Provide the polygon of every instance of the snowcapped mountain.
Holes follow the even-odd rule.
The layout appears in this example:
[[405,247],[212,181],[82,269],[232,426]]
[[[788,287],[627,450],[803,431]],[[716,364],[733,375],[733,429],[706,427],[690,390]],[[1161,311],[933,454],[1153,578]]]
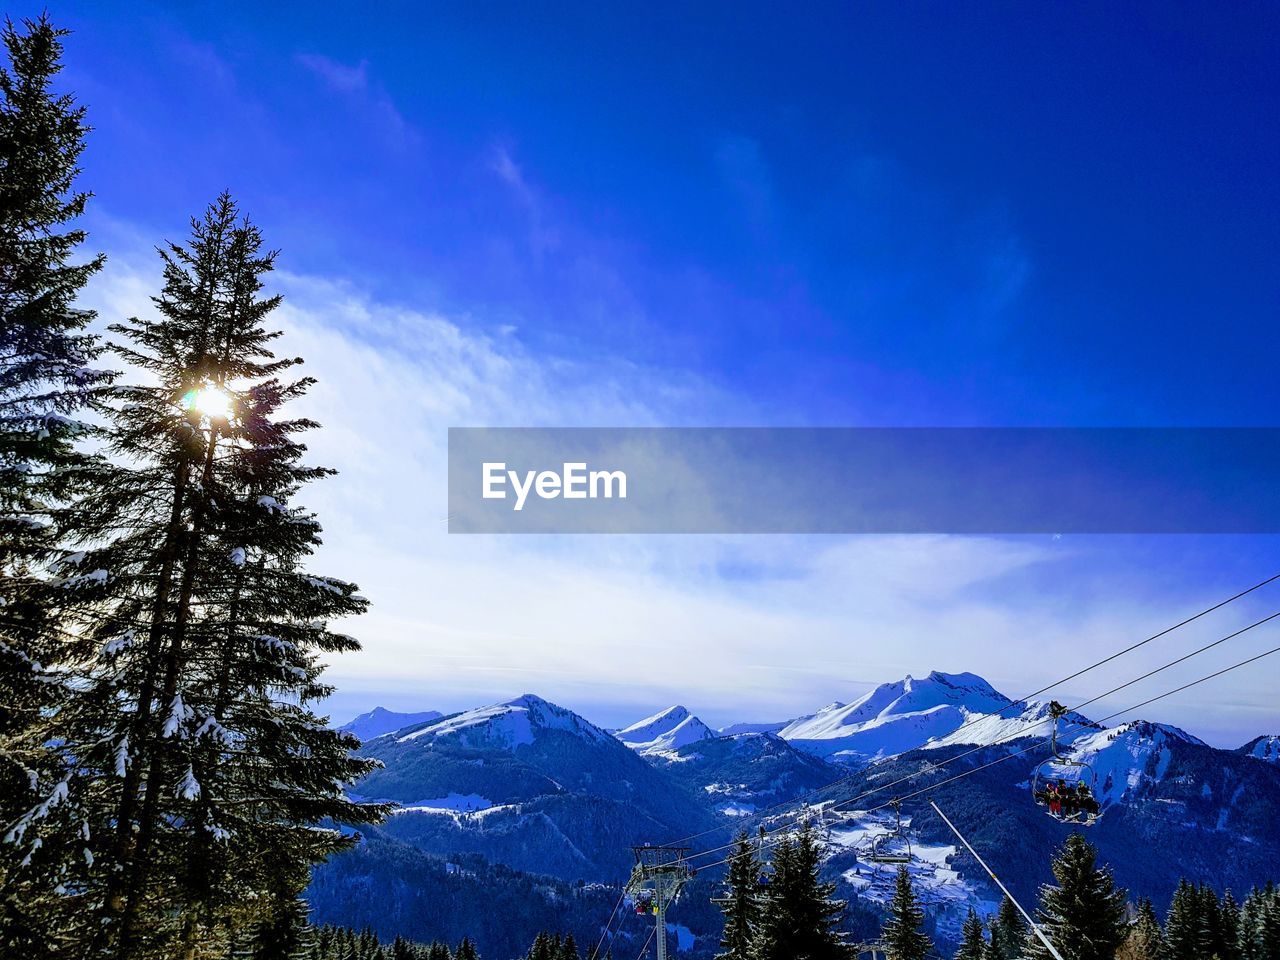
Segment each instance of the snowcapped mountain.
[[[857,899],[851,909],[878,930],[877,909],[890,895],[892,871],[867,857],[869,839],[892,829],[885,802],[903,796],[903,822],[914,853],[909,869],[939,931],[951,937],[970,906],[988,913],[1000,896],[927,803],[934,799],[1021,898],[1033,901],[1039,885],[1050,880],[1049,855],[1075,827],[1050,818],[1031,796],[1032,773],[1047,756],[1047,703],[1013,701],[973,674],[933,674],[882,685],[850,704],[835,704],[782,726],[744,725],[750,732],[717,735],[682,708],[671,708],[613,735],[567,709],[531,695],[402,726],[366,741],[359,752],[384,762],[355,788],[365,797],[400,801],[402,811],[365,835],[375,842],[331,861],[315,914],[358,926],[377,922],[385,898],[348,896],[347,891],[409,884],[404,870],[436,878],[435,863],[466,863],[510,894],[535,899],[543,876],[585,891],[621,881],[631,868],[631,846],[697,835],[699,848],[726,843],[738,829],[794,816],[802,801],[829,832],[827,875]],[[1236,750],[1217,750],[1177,727],[1137,720],[1106,729],[1073,713],[1059,737],[1064,752],[1092,770],[1104,813],[1087,835],[1133,896],[1153,896],[1162,909],[1181,875],[1239,891],[1272,878],[1279,859],[1280,737],[1260,737]],[[705,960],[713,954],[720,915],[707,904],[720,877],[709,870],[695,881],[707,886],[681,910],[706,953],[689,953],[690,960]],[[430,890],[414,890],[415,904],[432,904],[462,879],[446,870]],[[432,925],[436,910],[414,909],[426,938],[453,932]],[[517,941],[528,943],[538,922],[518,920]]]
[[1066,753],[1071,759],[1088,764],[1096,778],[1095,792],[1100,802],[1107,804],[1127,799],[1134,800],[1144,797],[1167,778],[1176,747],[1189,744],[1210,749],[1207,744],[1177,727],[1139,720],[1102,730],[1077,739]]
[[794,721],[779,732],[780,736],[806,752],[845,763],[862,764],[913,749],[932,739],[946,737],[974,717],[1007,708],[1013,702],[972,673],[947,674],[934,671],[921,680],[909,676],[900,681],[883,684],[849,704],[834,703],[811,716]]
[[530,694],[445,717],[366,742],[360,752],[384,763],[358,785],[362,796],[398,801],[403,807],[383,829],[387,834],[436,855],[482,854],[494,862],[571,879],[607,877],[631,861],[629,846],[659,837],[689,834],[715,825],[714,815],[690,789],[668,777],[610,734],[569,710]]
[[776,734],[794,721],[783,720],[785,721],[759,723],[747,722],[732,724],[721,728],[717,731],[723,736],[732,736],[747,733],[761,733]]
[[747,816],[760,810],[795,799],[841,778],[843,769],[799,750],[775,735],[752,732],[702,739],[673,750],[651,755],[650,759],[671,776],[698,790],[720,815],[731,818]]
[[676,705],[616,732],[615,736],[642,755],[668,752],[695,742],[717,736],[718,735],[684,707]]
[[497,746],[511,748],[535,743],[536,735],[546,731],[565,732],[589,741],[600,742],[610,738],[607,733],[574,713],[531,694],[526,694],[512,700],[452,715],[399,734],[396,739],[399,744],[422,738],[429,740],[452,740],[466,746]]
[[362,714],[337,729],[353,734],[363,741],[402,729],[408,726],[441,718],[442,714],[437,711],[429,711],[405,713],[391,711],[379,706],[368,712]]
[[[1049,701],[1033,700],[1024,702],[1010,702],[1009,706],[995,713],[981,714],[970,718],[959,728],[944,736],[936,738],[922,745],[925,749],[934,749],[958,744],[973,745],[986,745],[1009,742],[1020,737],[1044,737],[1050,734],[1052,727]],[[1058,730],[1058,743],[1066,745],[1083,736],[1102,729],[1100,725],[1074,711],[1068,711],[1062,718]]]
[[1264,735],[1255,738],[1236,750],[1236,752],[1259,759],[1277,763],[1280,763],[1280,736],[1272,735]]

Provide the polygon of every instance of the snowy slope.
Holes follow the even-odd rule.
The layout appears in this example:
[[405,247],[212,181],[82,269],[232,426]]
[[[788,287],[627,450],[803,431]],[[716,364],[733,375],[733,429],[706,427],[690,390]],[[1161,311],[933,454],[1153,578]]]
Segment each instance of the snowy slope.
[[[1013,703],[999,712],[970,717],[961,728],[924,744],[924,748],[938,748],[957,744],[974,745],[985,745],[1010,742],[1021,737],[1047,737],[1052,729],[1048,701],[1033,700]],[[1059,743],[1068,744],[1085,735],[1102,729],[1099,725],[1080,714],[1069,710],[1063,717],[1059,726]]]
[[1272,735],[1264,735],[1256,738],[1239,748],[1236,752],[1262,760],[1280,763],[1280,736]]
[[530,694],[460,713],[365,742],[359,753],[383,762],[355,788],[365,798],[394,800],[403,806],[382,828],[383,832],[441,857],[475,853],[501,863],[569,878],[606,879],[631,864],[630,846],[658,836],[686,835],[713,827],[718,822],[709,806],[683,783],[671,778],[614,737],[572,711]]
[[729,817],[741,817],[797,798],[839,779],[845,772],[840,768],[802,751],[774,735],[765,733],[745,733],[701,740],[672,751],[650,755],[649,759],[674,777],[694,788],[714,806],[717,813]]
[[[898,865],[871,862],[870,856],[876,838],[892,834],[897,826],[894,815],[888,811],[844,810],[837,812],[824,803],[810,808],[815,821],[823,831],[827,873],[840,881],[839,895],[846,897],[856,893],[862,900],[884,907],[893,897]],[[917,896],[943,935],[958,940],[960,928],[970,907],[985,917],[994,912],[997,906],[985,884],[972,882],[956,870],[957,847],[950,843],[922,840],[914,831],[911,816],[903,814],[902,831],[910,838],[911,860],[907,867]],[[786,824],[775,818],[765,822]]]
[[737,723],[719,728],[718,732],[723,736],[731,736],[750,733],[771,734],[776,734],[795,721],[791,720],[784,720],[770,723],[766,722],[762,723],[750,722]]
[[[908,867],[915,893],[943,934],[956,940],[970,907],[984,917],[993,914],[999,904],[985,896],[982,888],[967,882],[951,864],[958,852],[955,845],[923,842],[917,838],[911,845],[912,859]],[[887,907],[894,894],[898,866],[873,863],[867,859],[874,838],[891,832],[895,826],[893,818],[873,814],[857,816],[831,830],[830,841],[834,860],[842,869],[840,880],[854,890],[865,900]],[[904,816],[903,831],[911,832],[911,819]]]
[[348,723],[338,728],[342,731],[352,733],[363,741],[368,740],[417,724],[441,718],[443,715],[437,711],[429,711],[405,713],[391,711],[379,706],[370,711],[358,716]]
[[618,731],[616,737],[643,755],[668,752],[698,741],[714,737],[718,735],[684,707],[676,705]]
[[934,671],[921,680],[909,676],[900,681],[883,684],[848,705],[834,704],[809,717],[794,721],[778,733],[799,748],[816,755],[850,763],[863,763],[898,754],[952,733],[971,718],[1007,707],[1011,701],[979,677],[971,673],[947,674]]
[[396,738],[398,744],[418,739],[437,740],[449,739],[467,746],[504,746],[510,749],[523,744],[533,744],[538,730],[559,730],[597,743],[611,739],[608,734],[571,711],[531,694],[526,694],[512,700],[455,714]]
[[1078,738],[1067,753],[1071,758],[1087,763],[1096,774],[1096,792],[1101,802],[1108,803],[1139,798],[1166,780],[1176,748],[1188,744],[1208,748],[1203,741],[1174,726],[1144,721],[1134,721]]

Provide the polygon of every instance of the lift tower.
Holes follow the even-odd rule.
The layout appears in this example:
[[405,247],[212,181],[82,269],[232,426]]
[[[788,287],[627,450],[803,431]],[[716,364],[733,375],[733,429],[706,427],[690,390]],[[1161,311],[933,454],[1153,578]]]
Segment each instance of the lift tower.
[[676,898],[681,888],[694,872],[685,860],[689,847],[669,847],[645,845],[632,848],[636,861],[627,889],[641,903],[649,902],[656,921],[657,960],[667,960],[666,909]]

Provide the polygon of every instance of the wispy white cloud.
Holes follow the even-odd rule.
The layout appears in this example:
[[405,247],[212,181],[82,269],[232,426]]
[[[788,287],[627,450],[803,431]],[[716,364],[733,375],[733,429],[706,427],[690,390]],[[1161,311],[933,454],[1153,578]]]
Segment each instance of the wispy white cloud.
[[[1018,695],[1168,623],[1172,611],[1166,597],[1128,589],[1122,576],[1094,597],[1081,587],[1105,565],[1106,551],[1081,542],[948,537],[502,537],[449,535],[445,524],[447,428],[472,425],[647,425],[690,422],[751,407],[677,367],[656,369],[608,356],[576,361],[532,352],[510,333],[486,332],[471,320],[376,300],[344,281],[282,273],[275,280],[287,299],[275,318],[286,330],[279,349],[303,356],[318,384],[299,406],[325,426],[308,439],[312,458],[342,471],[303,494],[325,524],[325,543],[314,569],[359,582],[374,609],[349,629],[364,640],[364,653],[336,658],[330,674],[341,690],[334,711],[351,714],[376,702],[453,710],[530,690],[579,708],[606,724],[679,699],[715,721],[785,717],[863,692],[869,683],[933,669],[975,670]],[[149,258],[125,254],[96,282],[92,298],[105,320],[147,310],[157,273]],[[1238,713],[1224,723],[1232,732],[1263,724],[1268,680],[1241,676],[1229,688]],[[1170,653],[1167,645],[1134,660],[1124,675],[1135,674]],[[1196,711],[1183,705],[1156,717],[1187,721]],[[1106,681],[1077,683],[1082,696]]]
[[561,237],[547,213],[547,202],[540,191],[527,180],[523,170],[508,147],[496,144],[492,149],[489,161],[489,167],[507,189],[527,218],[529,227],[529,241],[530,251],[536,262],[540,263],[543,256],[559,247]]
[[320,77],[331,89],[344,93],[357,93],[369,90],[368,62],[364,60],[353,66],[341,63],[323,55],[304,53],[297,56],[297,61]]
[[295,58],[298,63],[319,79],[329,89],[366,117],[372,126],[379,131],[388,145],[399,148],[406,148],[420,141],[420,134],[403,115],[392,98],[384,88],[371,79],[369,64],[363,60],[353,66],[316,53],[300,53]]

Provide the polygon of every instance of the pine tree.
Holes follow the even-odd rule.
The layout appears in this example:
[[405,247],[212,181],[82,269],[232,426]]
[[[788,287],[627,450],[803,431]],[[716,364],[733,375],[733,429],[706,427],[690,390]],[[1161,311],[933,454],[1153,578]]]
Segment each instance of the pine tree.
[[989,960],[1014,960],[1022,955],[1029,930],[1026,921],[1012,900],[1007,896],[1003,898],[995,917],[990,924],[991,933],[985,957]]
[[1222,960],[1239,960],[1240,908],[1229,888],[1224,893],[1220,906],[1220,938],[1219,949]]
[[99,920],[91,953],[104,957],[185,956],[238,930],[278,925],[308,882],[310,865],[355,841],[321,822],[359,823],[381,815],[382,808],[350,802],[342,790],[373,766],[352,756],[355,739],[333,731],[311,707],[331,691],[319,680],[321,655],[358,649],[356,641],[329,628],[329,620],[362,612],[367,603],[350,583],[308,574],[302,566],[319,542],[319,524],[292,500],[305,483],[331,471],[303,464],[299,434],[317,424],[282,416],[282,407],[305,392],[311,381],[281,379],[300,360],[274,358],[268,346],[277,335],[263,325],[280,298],[261,295],[275,255],[262,252],[262,237],[224,194],[194,223],[191,242],[163,250],[164,287],[155,300],[159,318],[114,325],[117,353],[153,377],[152,384],[113,388],[110,477],[73,509],[83,552],[71,593],[94,616],[78,650],[86,680],[65,719],[62,740],[79,747],[76,766],[95,778],[97,822],[115,825],[100,848],[91,892]]
[[1259,939],[1263,960],[1280,960],[1280,890],[1269,882],[1263,892],[1263,904],[1261,928]]
[[293,960],[301,955],[310,943],[310,929],[307,924],[307,905],[300,897],[294,896],[287,899],[282,899],[273,905],[273,910],[252,932],[252,943],[251,960]]
[[820,880],[821,850],[817,836],[810,824],[805,824],[794,840],[784,840],[775,849],[773,857],[773,874],[753,950],[756,960],[797,960],[830,960],[848,958],[852,953],[838,927],[845,910],[845,903],[834,899],[836,884]]
[[0,830],[0,947],[32,959],[58,950],[60,937],[76,938],[77,903],[62,893],[80,884],[88,867],[77,804],[78,784],[45,723],[69,696],[62,672],[69,622],[50,598],[49,563],[61,557],[65,502],[81,488],[81,468],[93,459],[76,446],[78,438],[90,430],[74,416],[92,402],[111,376],[88,366],[101,351],[96,339],[84,330],[93,314],[74,306],[79,292],[104,261],[101,255],[74,262],[86,233],[73,225],[83,211],[89,195],[74,188],[86,132],[84,109],[52,87],[61,66],[63,31],[43,16],[17,26],[6,20],[2,37],[9,64],[0,67],[0,691]]
[[1125,938],[1116,955],[1117,960],[1161,960],[1163,953],[1163,942],[1159,923],[1150,900],[1144,898],[1139,904],[1135,921],[1131,924]]
[[479,956],[474,943],[470,938],[464,937],[454,952],[454,956],[455,960],[480,960]]
[[1227,954],[1226,933],[1221,903],[1215,891],[1207,885],[1200,885],[1197,890],[1203,927],[1200,947],[1203,957],[1216,957],[1220,960],[1229,960]]
[[725,895],[717,901],[725,918],[724,927],[720,942],[721,951],[717,956],[718,960],[752,960],[753,944],[761,919],[761,897],[758,890],[760,865],[747,834],[743,832],[738,837],[730,861],[725,883]]
[[1241,909],[1238,925],[1237,949],[1240,960],[1280,960],[1280,951],[1271,950],[1278,939],[1273,932],[1269,937],[1269,930],[1274,930],[1280,917],[1275,908],[1274,896],[1263,890],[1253,889],[1247,897]]
[[581,960],[579,951],[573,934],[570,932],[565,937],[559,952],[558,960]]
[[1166,919],[1163,938],[1166,957],[1170,960],[1190,960],[1213,955],[1204,951],[1210,948],[1209,922],[1205,915],[1205,900],[1198,888],[1183,877],[1174,893]]
[[[1055,856],[1052,866],[1056,884],[1041,887],[1038,921],[1042,930],[1065,960],[1111,960],[1126,936],[1126,902],[1124,892],[1116,889],[1109,869],[1097,866],[1095,849],[1078,832],[1070,836]],[[1027,937],[1024,955],[1039,960],[1047,960],[1051,956],[1039,938],[1033,934]]]
[[882,928],[882,939],[889,960],[924,960],[934,948],[927,934],[923,931],[924,911],[916,897],[906,865],[898,868],[895,886],[895,892],[889,907],[889,915]]
[[988,947],[984,934],[984,929],[982,921],[974,910],[970,907],[961,931],[961,944],[956,954],[956,960],[982,960],[987,954]]

